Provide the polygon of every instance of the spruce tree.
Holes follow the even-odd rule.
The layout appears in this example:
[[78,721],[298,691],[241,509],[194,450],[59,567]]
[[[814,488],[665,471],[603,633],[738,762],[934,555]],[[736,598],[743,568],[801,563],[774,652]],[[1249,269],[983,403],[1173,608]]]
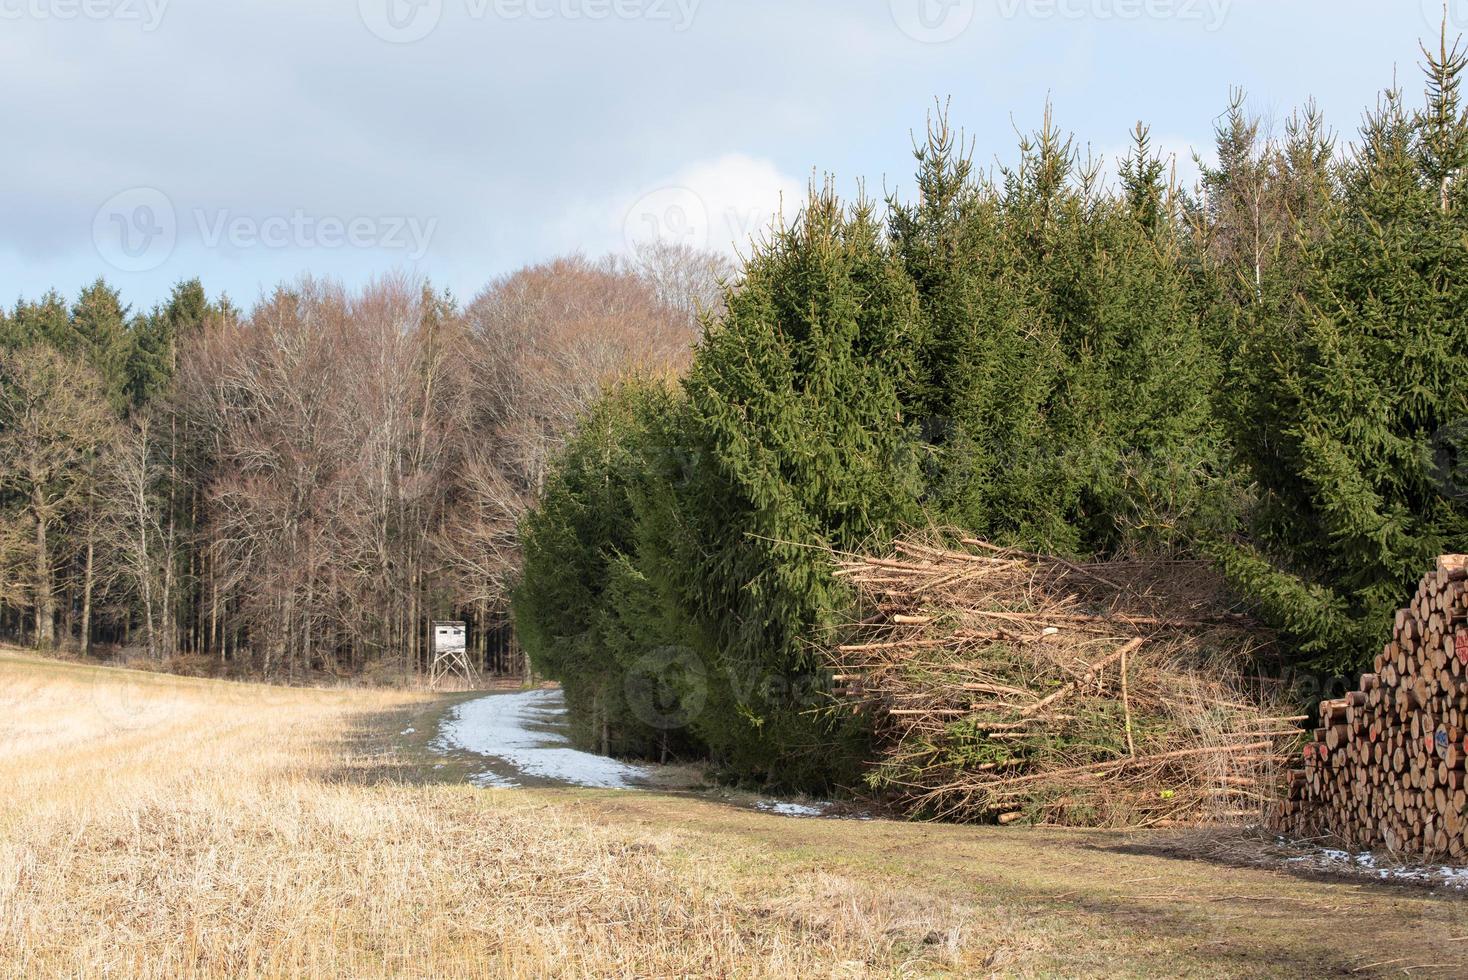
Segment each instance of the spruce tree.
[[913,287],[891,256],[869,202],[845,208],[829,186],[815,191],[794,226],[775,230],[749,261],[740,288],[728,295],[728,313],[707,331],[685,384],[688,400],[686,452],[670,459],[669,496],[646,520],[661,531],[650,544],[646,572],[670,602],[670,614],[691,625],[685,636],[709,676],[709,704],[696,728],[715,754],[736,772],[794,783],[831,776],[831,751],[823,763],[813,756],[828,736],[810,715],[826,675],[811,638],[835,626],[850,598],[833,576],[827,548],[852,549],[919,521],[920,469],[904,407],[915,386],[916,339],[922,328]]
[[211,305],[200,280],[196,278],[176,283],[166,303],[157,307],[148,315],[140,318],[134,328],[132,348],[129,359],[130,390],[135,404],[144,404],[164,390],[178,369],[178,351],[182,341],[202,328],[207,318],[231,312],[227,300]]
[[129,386],[128,369],[132,342],[127,326],[128,310],[121,302],[120,294],[100,278],[81,292],[71,311],[72,329],[82,354],[102,380],[109,404],[119,411],[127,406]]
[[78,348],[78,340],[72,328],[70,315],[64,300],[55,289],[47,291],[37,302],[18,301],[10,320],[10,346],[15,349],[45,344],[55,350],[67,353],[75,353]]
[[[649,612],[658,600],[635,569],[639,556],[637,500],[648,475],[655,470],[653,431],[680,410],[674,394],[660,381],[625,381],[606,394],[589,411],[558,458],[537,507],[527,518],[523,539],[525,557],[522,576],[513,598],[517,635],[540,673],[562,682],[579,741],[595,749],[643,756],[667,745],[666,732],[628,705],[627,678],[641,658],[667,645],[658,635]],[[688,736],[682,729],[673,733],[681,749]]]
[[1388,92],[1367,121],[1342,174],[1341,200],[1326,216],[1326,232],[1306,247],[1298,298],[1267,357],[1256,358],[1254,385],[1267,396],[1273,410],[1240,419],[1242,447],[1262,494],[1249,541],[1224,550],[1225,567],[1316,667],[1340,671],[1359,670],[1389,633],[1392,613],[1437,553],[1468,549],[1468,513],[1457,478],[1443,472],[1442,459],[1451,453],[1468,416],[1468,259],[1462,244],[1468,232],[1468,205],[1460,174],[1468,133],[1459,92],[1464,59],[1445,42],[1427,57],[1428,95],[1424,110],[1409,113],[1398,92]]

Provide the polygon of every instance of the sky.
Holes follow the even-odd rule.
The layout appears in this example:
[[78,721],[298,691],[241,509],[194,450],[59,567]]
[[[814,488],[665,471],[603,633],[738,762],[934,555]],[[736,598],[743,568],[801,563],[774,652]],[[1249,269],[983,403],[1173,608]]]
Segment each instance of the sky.
[[[55,287],[69,297],[101,275],[136,309],[150,308],[186,277],[247,307],[279,283],[310,273],[357,285],[390,273],[425,277],[466,301],[496,277],[564,253],[625,252],[650,235],[739,254],[779,211],[793,217],[811,179],[832,175],[842,192],[912,197],[912,138],[941,99],[985,165],[1014,160],[1017,133],[1038,127],[1048,98],[1060,126],[1109,161],[1123,153],[1139,120],[1189,180],[1235,85],[1276,128],[1310,96],[1345,139],[1396,76],[1415,104],[1421,92],[1419,38],[1437,36],[1443,0],[0,0],[0,304]],[[1451,30],[1468,32],[1468,0],[1449,0]]]

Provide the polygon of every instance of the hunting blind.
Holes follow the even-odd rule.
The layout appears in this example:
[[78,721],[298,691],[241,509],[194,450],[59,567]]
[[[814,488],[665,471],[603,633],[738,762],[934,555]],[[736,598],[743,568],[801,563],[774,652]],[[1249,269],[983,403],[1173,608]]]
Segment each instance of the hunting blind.
[[475,678],[475,672],[467,654],[466,623],[458,621],[444,621],[432,623],[433,639],[433,659],[430,671],[430,683],[436,685],[441,678],[451,675],[460,675],[471,684]]

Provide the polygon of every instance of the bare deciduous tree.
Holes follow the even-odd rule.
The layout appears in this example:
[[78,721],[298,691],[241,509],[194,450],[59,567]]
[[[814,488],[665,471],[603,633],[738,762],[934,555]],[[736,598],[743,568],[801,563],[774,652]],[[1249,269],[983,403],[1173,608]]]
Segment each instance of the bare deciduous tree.
[[55,645],[57,605],[56,560],[62,544],[53,531],[79,509],[101,459],[115,439],[116,426],[100,379],[88,367],[45,346],[32,346],[0,354],[0,486],[15,493],[20,502],[17,522],[31,534],[30,562],[25,589],[34,610],[36,644],[44,649]]
[[671,247],[644,251],[635,264],[613,258],[593,262],[576,255],[522,270],[491,283],[465,310],[464,382],[458,407],[455,496],[438,539],[441,560],[454,577],[457,597],[486,616],[503,608],[519,567],[518,534],[521,518],[543,486],[548,467],[578,417],[609,384],[630,372],[673,373],[686,367],[697,337],[700,305],[714,302],[722,269],[715,258],[690,250]]
[[611,383],[629,371],[676,372],[688,364],[703,310],[721,298],[722,259],[672,247],[647,249],[634,259],[561,259],[498,279],[464,311],[420,282],[392,277],[355,291],[310,278],[275,290],[243,317],[226,302],[209,304],[197,282],[176,289],[169,306],[131,324],[130,342],[147,395],[120,425],[102,402],[100,380],[45,347],[6,356],[0,466],[0,603],[32,610],[38,641],[53,644],[57,622],[87,645],[100,612],[105,636],[140,645],[155,662],[207,652],[224,664],[275,675],[393,663],[405,670],[427,663],[427,622],[450,614],[476,620],[480,637],[503,630],[507,596],[519,572],[519,522],[539,491],[552,458],[581,413]]
[[111,496],[99,514],[97,534],[88,533],[89,560],[87,564],[90,588],[96,562],[94,537],[100,537],[116,559],[112,569],[129,584],[141,608],[148,656],[156,661],[160,656],[159,631],[167,607],[162,601],[165,566],[169,559],[165,534],[165,501],[160,498],[159,488],[166,478],[166,460],[161,460],[151,420],[145,413],[122,435],[105,471]]

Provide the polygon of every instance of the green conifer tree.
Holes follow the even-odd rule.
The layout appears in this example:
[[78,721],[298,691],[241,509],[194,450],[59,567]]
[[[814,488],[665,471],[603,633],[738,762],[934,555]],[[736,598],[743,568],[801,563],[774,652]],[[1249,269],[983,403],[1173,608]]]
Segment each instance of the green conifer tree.
[[128,310],[122,303],[118,292],[100,278],[81,292],[71,311],[72,329],[81,352],[102,380],[109,404],[119,411],[127,406],[129,392],[128,364],[132,342],[127,326]]
[[75,353],[78,348],[78,339],[73,331],[69,312],[63,298],[55,289],[47,291],[38,301],[28,302],[23,299],[18,301],[10,320],[10,336],[9,347],[20,348],[43,344],[65,353]]
[[1409,113],[1398,92],[1389,92],[1363,125],[1359,144],[1343,168],[1341,202],[1327,214],[1326,232],[1304,250],[1302,282],[1292,316],[1265,358],[1257,358],[1255,383],[1274,409],[1242,420],[1242,444],[1262,495],[1250,542],[1223,551],[1224,566],[1317,667],[1345,671],[1360,669],[1389,634],[1392,613],[1437,553],[1468,549],[1468,512],[1459,478],[1449,466],[1468,415],[1468,256],[1461,245],[1468,233],[1468,204],[1461,178],[1468,129],[1459,92],[1465,60],[1445,39],[1438,51],[1427,53],[1428,95],[1424,110]]

